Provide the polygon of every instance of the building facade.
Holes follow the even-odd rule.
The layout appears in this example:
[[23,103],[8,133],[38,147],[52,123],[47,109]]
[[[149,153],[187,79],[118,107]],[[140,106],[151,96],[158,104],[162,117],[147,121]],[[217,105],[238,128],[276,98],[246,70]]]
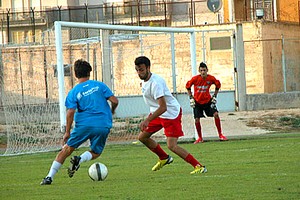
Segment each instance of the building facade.
[[188,26],[242,22],[250,21],[261,18],[267,21],[295,23],[299,23],[299,10],[300,0],[294,0],[220,0],[221,5],[221,9],[216,12],[211,12],[208,8],[206,0],[195,0],[191,1],[181,0],[168,0],[164,1],[158,0],[105,0],[101,1],[93,0],[56,0],[52,1],[40,0],[6,0],[0,2],[0,11],[1,27],[0,44],[21,43],[41,43],[43,31],[52,27],[55,21],[63,21],[86,22],[110,24],[139,25],[137,26],[162,26],[169,27]]

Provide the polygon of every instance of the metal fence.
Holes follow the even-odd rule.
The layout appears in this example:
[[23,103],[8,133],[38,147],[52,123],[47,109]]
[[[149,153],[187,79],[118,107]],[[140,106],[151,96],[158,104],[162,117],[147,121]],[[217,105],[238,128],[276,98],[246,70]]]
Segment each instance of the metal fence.
[[[54,7],[46,7],[40,11],[33,8],[19,12],[11,10],[2,11],[0,14],[0,25],[2,44],[15,43],[40,43],[42,38],[40,35],[43,31],[53,26],[54,21],[87,22],[91,23],[114,24],[119,24],[145,26],[163,26],[167,27],[174,26],[190,26],[201,25],[207,23],[224,23],[220,13],[213,13],[209,11],[206,4],[206,0],[179,2],[171,2],[168,0],[164,0],[153,3],[145,3],[142,1],[127,1],[121,4],[113,3],[109,3],[98,5],[88,5],[73,7],[64,7],[60,6]],[[274,10],[272,1],[254,1],[253,4],[245,5],[243,11],[239,11],[236,17],[236,21],[250,21],[256,19],[256,9],[264,9],[264,14],[263,19],[269,21],[275,21],[274,16]],[[24,32],[16,32],[21,29]],[[299,20],[300,18],[300,10],[299,12]]]

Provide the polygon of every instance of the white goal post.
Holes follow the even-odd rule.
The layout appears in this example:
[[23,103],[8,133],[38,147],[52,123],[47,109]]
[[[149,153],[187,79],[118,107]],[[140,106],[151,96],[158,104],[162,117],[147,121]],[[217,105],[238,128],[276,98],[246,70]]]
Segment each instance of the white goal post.
[[[177,28],[155,27],[128,26],[122,25],[96,24],[90,23],[67,22],[60,21],[55,21],[55,41],[56,45],[57,65],[58,72],[59,94],[60,115],[61,127],[63,131],[66,123],[66,110],[64,105],[65,95],[64,72],[63,49],[63,44],[62,27],[77,28],[92,29],[105,30],[128,31],[148,32],[165,33],[190,33],[190,57],[191,61],[190,61],[192,69],[192,73],[194,76],[197,72],[196,53],[196,48],[195,29],[189,28]],[[106,84],[111,85],[110,79],[106,79],[103,76],[103,80],[107,80]],[[174,49],[173,47],[170,48]],[[105,63],[105,61],[102,62]]]

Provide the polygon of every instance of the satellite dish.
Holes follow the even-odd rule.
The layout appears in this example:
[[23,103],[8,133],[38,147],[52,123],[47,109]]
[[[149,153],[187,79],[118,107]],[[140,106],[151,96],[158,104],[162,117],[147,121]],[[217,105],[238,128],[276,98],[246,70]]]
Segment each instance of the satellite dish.
[[222,7],[222,0],[207,0],[207,6],[210,11],[216,13],[214,12],[218,12]]

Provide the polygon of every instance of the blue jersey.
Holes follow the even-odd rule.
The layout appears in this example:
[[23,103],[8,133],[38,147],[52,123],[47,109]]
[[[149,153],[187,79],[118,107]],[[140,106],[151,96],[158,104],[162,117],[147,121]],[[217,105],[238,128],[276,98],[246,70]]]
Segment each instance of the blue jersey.
[[112,91],[108,87],[108,86],[101,82],[92,80],[90,80],[77,84],[68,94],[65,102],[65,106],[69,109],[76,109],[75,117],[74,118],[76,127],[83,126],[97,127],[112,128],[112,115],[110,106],[106,100],[113,95]]

